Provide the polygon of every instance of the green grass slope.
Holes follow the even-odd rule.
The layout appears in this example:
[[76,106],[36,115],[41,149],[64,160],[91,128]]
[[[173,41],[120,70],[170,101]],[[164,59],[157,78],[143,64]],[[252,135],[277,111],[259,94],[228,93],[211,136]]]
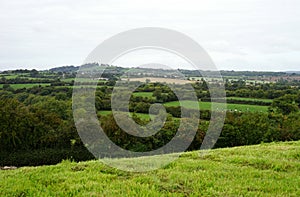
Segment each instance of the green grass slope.
[[0,171],[0,196],[300,196],[300,141],[296,142],[275,143],[241,147],[210,150],[204,157],[199,157],[199,152],[193,152],[185,153],[177,160],[161,169],[149,172],[139,173],[126,172],[114,169],[104,165],[97,161],[82,162],[78,163],[65,161],[55,166],[25,167],[14,170]]

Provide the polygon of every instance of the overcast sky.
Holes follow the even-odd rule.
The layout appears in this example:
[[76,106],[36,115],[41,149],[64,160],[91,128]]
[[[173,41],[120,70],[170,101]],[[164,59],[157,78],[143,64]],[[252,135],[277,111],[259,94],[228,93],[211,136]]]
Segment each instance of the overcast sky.
[[199,43],[210,55],[219,69],[232,70],[272,70],[276,71],[295,70],[300,70],[300,0],[195,0],[191,1],[187,0],[90,0],[0,0],[0,70],[23,68],[29,68],[46,69],[52,67],[66,65],[80,65],[91,51],[104,40],[116,34],[133,28],[146,27],[162,27],[177,30],[189,36]]

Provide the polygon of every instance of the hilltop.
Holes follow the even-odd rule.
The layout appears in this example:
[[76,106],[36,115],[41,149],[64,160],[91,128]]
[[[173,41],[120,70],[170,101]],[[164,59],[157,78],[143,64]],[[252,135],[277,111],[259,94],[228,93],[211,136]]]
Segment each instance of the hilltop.
[[159,170],[143,173],[134,173],[126,172],[111,168],[97,161],[80,162],[78,163],[66,160],[59,164],[51,166],[29,167],[24,167],[14,170],[0,171],[1,186],[0,196],[117,196],[132,196],[136,195],[151,196],[300,196],[300,141],[296,142],[287,142],[264,144],[231,148],[216,149],[209,151],[204,157],[199,157],[199,151],[185,153],[176,161]]

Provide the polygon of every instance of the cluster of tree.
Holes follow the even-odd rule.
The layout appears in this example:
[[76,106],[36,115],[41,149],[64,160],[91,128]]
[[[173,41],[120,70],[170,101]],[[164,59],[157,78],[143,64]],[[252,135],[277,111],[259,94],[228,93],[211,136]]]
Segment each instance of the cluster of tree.
[[0,80],[0,84],[24,84],[41,83],[50,83],[56,81],[53,79],[41,78],[31,79],[33,78],[23,77],[19,77],[8,79],[4,77],[1,77]]
[[282,114],[287,115],[294,112],[298,112],[300,107],[300,93],[296,95],[293,95],[287,94],[281,97],[274,99],[270,109],[270,111],[277,113],[281,113]]
[[[40,87],[28,89],[31,93],[23,92],[13,94],[7,91],[1,91],[0,98],[0,120],[1,124],[0,141],[0,165],[33,165],[50,164],[58,162],[62,159],[71,158],[78,160],[90,159],[93,158],[82,143],[76,131],[72,116],[70,94],[71,90],[57,87]],[[226,121],[216,147],[223,147],[255,144],[263,142],[277,141],[296,140],[300,139],[299,111],[300,97],[293,95],[286,95],[274,100],[269,113],[244,113],[228,112],[226,115]],[[180,107],[167,107],[166,111],[170,114],[162,129],[156,135],[146,138],[138,138],[131,135],[127,134],[119,128],[112,116],[106,116],[100,117],[103,128],[109,138],[118,145],[126,149],[134,151],[147,151],[156,149],[163,146],[173,138],[177,131],[179,123],[178,120],[172,117],[181,117],[181,111]],[[199,113],[201,119],[197,133],[188,150],[194,150],[199,148],[206,133],[211,114],[209,110],[203,110]],[[96,94],[96,108],[106,108],[102,105],[110,106],[110,96],[112,89],[105,86],[99,88]],[[149,113],[150,101],[143,100],[138,102],[133,102],[129,110],[136,112]],[[147,124],[147,121],[142,120],[133,114],[133,119],[139,124],[143,125]]]
[[[138,152],[143,152],[148,151],[155,150],[163,146],[169,142],[173,138],[176,133],[179,126],[179,122],[174,120],[169,116],[167,120],[162,129],[152,136],[148,137],[136,137],[125,132],[121,129],[115,121],[114,117],[112,115],[108,115],[101,118],[101,125],[104,131],[111,141],[113,141],[115,144],[124,149],[133,151]],[[133,118],[138,124],[143,125],[147,123],[139,118],[133,113]]]
[[[0,165],[14,165],[18,166],[23,165],[34,165],[51,164],[59,162],[63,159],[72,158],[76,160],[82,160],[87,158],[91,159],[91,156],[84,147],[77,133],[73,120],[71,112],[71,101],[66,101],[58,100],[53,97],[45,96],[35,96],[31,95],[22,102],[19,101],[15,98],[5,98],[1,97],[0,102],[0,120],[1,124],[0,139]],[[88,153],[83,156],[77,153]],[[37,152],[40,154],[29,154],[33,152]],[[61,155],[57,159],[55,155]]]
[[57,73],[61,72],[62,73],[74,73],[78,71],[79,70],[79,66],[75,66],[71,65],[72,66],[63,66],[49,69],[50,72]]
[[226,82],[225,85],[226,91],[226,95],[229,97],[233,96],[237,97],[252,98],[260,98],[271,99],[278,98],[287,94],[295,94],[295,95],[299,93],[299,89],[300,85],[299,83],[298,86],[284,85],[275,83],[273,84],[259,84],[255,86],[247,85],[242,81],[237,81],[235,82]]
[[16,98],[21,102],[22,102],[31,95],[32,96],[38,96],[36,95],[45,96],[52,96],[58,99],[59,100],[67,100],[71,98],[72,94],[72,89],[73,88],[61,86],[63,87],[51,86],[43,87],[39,85],[31,88],[25,88],[15,89],[11,88],[9,84],[5,84],[4,83],[3,88],[4,91],[0,91],[0,96],[3,98]]
[[[264,142],[300,140],[300,113],[298,112],[287,115],[271,113],[268,114],[264,113],[235,113],[227,112],[225,123],[220,136],[215,146],[215,148],[258,144]],[[115,122],[113,116],[109,115],[104,117],[102,123],[102,127],[111,140],[119,146],[125,149],[135,151],[147,151],[154,150],[167,144],[174,136],[178,130],[179,122],[169,116],[163,128],[155,135],[145,138],[136,137],[122,131]],[[188,150],[196,150],[200,148],[208,128],[209,122],[201,120],[196,134]],[[135,117],[134,119],[140,124],[144,124],[146,123]]]
[[[150,68],[139,68],[139,67],[132,70],[130,70],[131,77],[132,76],[137,77],[141,77],[149,76],[149,74],[154,73],[155,73],[157,77],[158,75],[163,76],[173,77],[177,75],[180,73],[186,77],[197,77],[202,76],[201,71],[195,70],[177,69],[179,70],[164,69],[154,68],[156,69]],[[205,71],[206,75],[212,76],[216,75],[219,73],[223,76],[226,77],[242,77],[246,78],[251,77],[276,77],[295,76],[300,74],[295,72],[290,73],[286,72],[274,72],[252,71],[225,71],[223,70],[219,72],[214,71]],[[54,72],[60,72],[67,73],[76,72],[79,70],[79,66],[64,66],[60,67],[49,69],[49,71]],[[108,69],[113,70],[122,75],[129,70],[128,68],[124,68],[115,66],[107,65],[100,65],[96,63],[84,65],[82,65],[86,67],[91,66],[100,66],[110,68]]]
[[[291,75],[294,73],[278,72],[272,72],[254,71],[227,71],[221,70],[220,72],[216,71],[205,71],[206,74],[210,76],[216,76],[220,73],[223,77],[246,77],[244,78],[251,77],[263,77],[284,76]],[[179,71],[185,75],[185,76],[192,77],[197,77],[202,75],[201,72],[203,71],[194,70],[190,70],[180,69]],[[293,74],[296,75],[296,73]]]
[[[32,165],[51,164],[59,162],[63,159],[70,158],[77,160],[84,160],[93,158],[82,143],[77,132],[73,121],[71,104],[72,90],[71,86],[73,82],[68,83],[58,80],[63,75],[72,74],[65,71],[76,69],[76,67],[67,67],[62,70],[53,70],[55,79],[39,78],[39,80],[49,82],[52,86],[45,87],[39,86],[14,90],[8,84],[21,83],[24,78],[8,79],[2,76],[3,87],[0,93],[0,165]],[[215,147],[223,147],[255,144],[263,142],[294,140],[300,140],[300,97],[299,86],[292,86],[286,83],[262,84],[248,85],[242,80],[236,81],[226,81],[225,85],[227,96],[258,98],[269,98],[274,99],[267,113],[254,113],[246,112],[242,113],[232,112],[227,112],[224,127]],[[123,148],[134,151],[147,151],[157,149],[168,143],[174,136],[178,130],[179,122],[177,118],[181,118],[181,107],[165,107],[169,115],[162,129],[155,135],[145,138],[139,138],[128,134],[120,129],[111,115],[105,116],[99,116],[104,131],[111,140]],[[160,83],[152,83],[148,81],[142,85],[137,82],[128,83],[128,86],[138,86],[135,91],[140,92],[153,92],[152,97],[130,96],[129,111],[134,113],[132,117],[139,125],[144,125],[148,122],[137,117],[135,113],[148,113],[152,103],[161,103],[179,100],[170,87]],[[113,67],[109,67],[108,71],[103,74],[110,80],[98,82],[99,86],[95,94],[95,110],[111,110],[111,96],[117,78],[124,74],[126,69]],[[200,122],[197,133],[188,150],[199,149],[207,130],[212,113],[208,110],[200,110]],[[192,85],[195,90],[197,98],[203,101],[211,101],[207,83],[202,79]],[[173,87],[179,91],[180,97],[187,100],[191,99],[191,95],[186,92],[188,85],[177,85]],[[229,102],[260,105],[267,104],[256,101],[245,101],[229,100]],[[24,72],[36,77],[40,77],[41,73],[33,71]],[[82,82],[77,84],[88,86],[95,83],[89,82]],[[125,97],[127,93],[120,95]],[[221,98],[218,102],[222,102]]]
[[234,70],[230,71],[226,71],[223,70],[219,72],[223,75],[221,76],[231,76],[229,77],[235,76],[239,76],[237,77],[244,76],[246,77],[251,76],[249,77],[258,76],[271,76],[269,77],[276,76],[285,76],[289,74],[285,72],[276,72],[260,71],[232,71]]
[[221,135],[219,138],[215,147],[228,147],[246,145],[258,144],[262,142],[285,141],[296,140],[300,139],[300,112],[291,113],[288,115],[278,114],[273,112],[268,114],[264,113],[244,113],[240,114],[236,113],[228,113],[225,122]]

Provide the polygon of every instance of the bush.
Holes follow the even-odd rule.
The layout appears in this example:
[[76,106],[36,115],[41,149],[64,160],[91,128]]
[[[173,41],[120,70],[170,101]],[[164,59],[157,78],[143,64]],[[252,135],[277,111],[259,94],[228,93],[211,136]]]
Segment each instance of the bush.
[[76,147],[78,148],[70,149],[42,149],[27,151],[19,151],[8,153],[10,152],[0,152],[0,166],[18,166],[16,167],[25,166],[51,165],[59,163],[63,160],[68,159],[76,161],[81,161],[90,160],[94,159],[94,157],[88,150],[83,147]]

